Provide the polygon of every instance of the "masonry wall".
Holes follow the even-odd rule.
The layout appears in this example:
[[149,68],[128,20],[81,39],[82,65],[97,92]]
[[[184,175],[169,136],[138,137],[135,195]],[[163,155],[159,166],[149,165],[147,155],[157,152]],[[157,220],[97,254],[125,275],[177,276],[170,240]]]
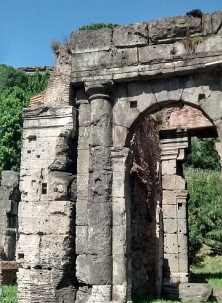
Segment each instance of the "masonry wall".
[[73,302],[75,295],[75,212],[76,188],[76,147],[76,111],[71,107],[45,108],[32,108],[24,110],[23,141],[21,160],[20,182],[21,200],[19,207],[19,222],[18,239],[16,255],[19,266],[19,271],[17,277],[19,302]]

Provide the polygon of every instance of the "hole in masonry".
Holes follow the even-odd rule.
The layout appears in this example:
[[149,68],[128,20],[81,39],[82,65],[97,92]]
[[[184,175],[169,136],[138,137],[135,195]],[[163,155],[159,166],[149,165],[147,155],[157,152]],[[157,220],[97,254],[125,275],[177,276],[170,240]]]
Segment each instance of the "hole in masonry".
[[27,153],[30,154],[31,154],[31,150],[27,150]]
[[137,108],[137,101],[131,101],[130,104],[130,108]]
[[30,135],[26,138],[28,138],[29,142],[34,141],[36,141],[37,136],[35,135]]
[[47,194],[47,183],[42,183],[42,194]]
[[18,253],[18,259],[23,259],[24,257],[24,253]]
[[178,211],[181,207],[182,209],[182,203],[178,203]]
[[206,98],[205,94],[200,94],[199,93],[198,98],[199,101],[205,99]]

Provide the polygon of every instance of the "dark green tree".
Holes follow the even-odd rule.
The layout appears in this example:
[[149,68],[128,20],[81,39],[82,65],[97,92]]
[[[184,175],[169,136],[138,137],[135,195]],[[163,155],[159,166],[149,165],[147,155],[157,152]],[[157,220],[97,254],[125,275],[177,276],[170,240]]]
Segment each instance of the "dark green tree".
[[0,93],[9,88],[17,86],[23,89],[26,89],[28,85],[28,75],[22,71],[17,69],[14,69],[13,67],[2,64],[0,64]]
[[187,169],[185,174],[187,179],[188,189],[190,196],[188,207],[189,211],[188,220],[189,218],[189,235],[190,249],[191,255],[194,255],[202,243],[204,243],[214,248],[222,248],[222,204],[221,200],[222,196],[222,181],[221,176],[219,172],[209,172],[201,170]]
[[216,140],[215,138],[201,138],[193,137],[191,140],[191,153],[188,155],[187,160],[185,166],[188,167],[196,168],[213,170],[218,171],[220,170],[220,163],[218,154],[215,148],[215,144]]

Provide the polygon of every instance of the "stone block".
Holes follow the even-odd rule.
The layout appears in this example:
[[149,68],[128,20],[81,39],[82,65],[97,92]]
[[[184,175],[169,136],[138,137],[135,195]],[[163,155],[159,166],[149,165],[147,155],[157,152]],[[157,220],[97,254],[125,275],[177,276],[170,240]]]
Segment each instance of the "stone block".
[[112,218],[112,204],[111,202],[101,203],[97,202],[99,203],[88,203],[88,224],[91,226],[97,226],[101,228],[105,227],[106,226],[111,226]]
[[124,302],[126,301],[127,293],[127,287],[125,282],[124,284],[120,285],[113,285],[113,300],[116,300],[118,302]]
[[126,254],[126,226],[124,225],[122,226],[113,226],[112,233],[112,239],[113,243],[112,244],[112,248],[113,254],[122,254],[122,255]]
[[113,198],[113,223],[112,221],[113,226],[124,226],[126,223],[126,210],[125,199],[121,198]]
[[99,51],[104,50],[108,51],[110,48],[112,44],[112,29],[106,28],[102,29],[96,30],[90,30],[78,31],[72,32],[71,37],[71,48],[74,53],[79,53]]
[[[114,122],[114,124],[119,126],[123,126],[127,128],[130,128],[134,121],[139,117],[140,113],[137,108],[130,108],[130,102],[124,101],[120,101],[114,106],[113,110]],[[126,114],[127,112],[127,116]]]
[[178,223],[178,233],[185,234],[187,234],[187,218],[181,219],[183,218],[178,218],[177,223],[178,221],[177,225]]
[[85,198],[85,200],[78,199],[76,205],[76,225],[79,226],[88,225],[88,202]]
[[186,180],[183,178],[177,175],[164,175],[162,179],[162,185],[163,189],[170,190],[182,190],[186,189]]
[[196,303],[201,302],[206,302],[211,296],[213,291],[211,286],[209,284],[205,283],[183,283],[179,284],[179,298],[184,302]]
[[88,174],[89,172],[89,149],[84,149],[86,150],[80,150],[78,151],[77,166],[77,173],[80,174]]
[[186,234],[178,234],[178,249],[179,253],[188,254],[188,239]]
[[33,202],[23,202],[19,203],[19,234],[54,234],[61,235],[73,233],[72,228],[72,221],[71,219],[74,215],[74,206],[72,202],[68,201],[62,201],[38,202]]
[[77,199],[80,200],[84,200],[88,199],[88,189],[89,175],[85,173],[86,174],[80,174],[80,172],[77,176]]
[[125,171],[120,172],[114,171],[113,174],[112,195],[113,197],[118,198],[125,197]]
[[116,148],[121,148],[125,146],[126,142],[127,132],[128,134],[127,128],[123,126],[113,125],[113,147]]
[[163,198],[162,201],[163,205],[165,205],[170,204],[175,205],[177,201],[176,198],[177,200],[178,191],[172,190],[163,190],[162,194]]
[[126,274],[127,262],[126,255],[124,254],[115,254],[114,252],[113,257],[113,284],[116,285],[121,285],[125,283],[126,283],[127,279],[127,272]]
[[41,238],[41,242],[39,246],[40,263],[39,263],[42,267],[43,268],[50,268],[63,269],[71,264],[71,259],[74,252],[74,245],[72,237],[71,237],[67,235],[43,235]]
[[79,129],[78,146],[78,150],[87,149],[89,149],[90,139],[90,131],[91,127],[89,126],[80,126]]
[[[89,73],[88,71],[90,70],[90,77],[92,74],[91,70],[92,71],[97,69],[97,76],[98,74],[98,70],[100,70],[104,71],[104,66],[106,69],[115,68],[121,68],[125,66],[135,66],[138,64],[137,53],[137,48],[123,48],[121,49],[117,49],[115,55],[112,56],[109,52],[105,51],[92,52],[84,53],[76,53],[75,56],[75,60],[73,60],[73,70],[76,71],[86,71]],[[110,48],[112,47],[110,44]]]
[[182,78],[173,78],[169,79],[165,79],[162,81],[158,81],[156,80],[150,81],[151,86],[155,95],[157,102],[159,102],[161,107],[165,106],[169,107],[169,105],[176,104],[180,101],[183,90],[184,84],[184,79]]
[[107,171],[111,171],[111,159],[110,155],[111,155],[110,147],[91,147],[90,150],[90,172],[101,170]]
[[162,175],[168,174],[171,175],[175,175],[176,173],[176,167],[177,165],[176,160],[169,160],[165,161],[162,161]]
[[91,300],[92,303],[95,302],[105,303],[110,302],[111,298],[111,285],[93,285],[92,288],[92,295]]
[[163,211],[163,217],[164,221],[166,219],[175,219],[176,221],[177,217],[177,210],[176,205],[164,204],[162,209]]
[[40,241],[41,239],[39,235],[28,235],[20,234],[17,244],[16,255],[16,257],[18,264],[24,268],[32,267],[33,268],[39,265],[40,263],[40,250],[39,252],[40,245]]
[[136,24],[124,26],[120,26],[116,27],[113,31],[113,44],[117,47],[143,46],[148,44],[148,24],[146,23],[136,23]]
[[76,237],[75,244],[76,254],[80,255],[83,254],[87,254],[88,252],[88,226],[76,226]]
[[187,28],[189,28],[190,34],[194,34],[201,33],[202,31],[201,22],[201,18],[196,18],[189,16],[179,16],[177,17],[173,17],[161,19],[159,19],[149,22],[149,38],[151,43],[154,44],[159,43],[163,43],[163,41],[174,41],[182,39],[186,36],[187,32]]
[[186,203],[179,203],[181,202],[177,203],[177,215],[178,219],[186,219],[187,217],[187,207]]
[[94,285],[106,285],[111,284],[112,268],[112,260],[111,256],[108,256],[104,254],[102,255],[81,255],[77,256],[76,265],[76,273],[77,279],[80,283],[84,283]]
[[210,119],[214,121],[215,120],[221,119],[222,115],[222,105],[220,101],[221,101],[221,92],[217,91],[213,91],[209,97],[205,99],[201,100],[200,105],[201,109],[210,117]]
[[104,201],[100,201],[100,198],[103,197],[105,203],[109,202],[111,196],[112,188],[112,172],[110,171],[94,170],[90,175],[89,183],[90,191],[90,202],[93,203],[97,203],[102,202]]
[[186,273],[188,274],[189,270],[188,261],[188,250],[187,253],[180,253],[178,254],[179,266],[179,272]]
[[[91,122],[91,111],[90,104],[80,104],[79,111],[79,127],[81,127],[90,126]],[[85,99],[86,97],[88,101],[88,97],[86,94]]]
[[174,219],[172,219],[164,218],[163,222],[164,224],[164,228],[163,226],[164,232],[164,233],[169,234],[176,234],[178,231],[178,222],[176,218]]
[[179,272],[179,265],[178,254],[171,253],[173,254],[167,253],[169,254],[164,254],[164,259],[163,264],[164,272]]
[[88,301],[89,297],[90,295],[91,297],[92,290],[91,286],[90,288],[87,286],[82,286],[84,287],[79,287],[76,295],[76,303],[84,303]]
[[165,234],[164,237],[164,254],[178,254],[178,235],[176,234]]
[[201,53],[217,52],[221,52],[222,48],[221,46],[222,38],[219,34],[218,36],[215,36],[207,37],[200,43],[196,45],[195,52],[196,54]]
[[127,84],[127,90],[128,98],[127,98],[130,105],[131,106],[135,105],[133,104],[136,104],[136,109],[141,113],[146,113],[148,108],[149,110],[148,115],[151,111],[155,111],[160,108],[157,102],[151,86],[148,82],[143,82],[137,83],[139,82],[133,82],[135,83],[131,83]]
[[[48,176],[48,182],[46,182],[42,183],[41,200],[46,200],[57,201],[55,200],[64,201],[68,201],[70,198],[70,187],[74,177],[71,173],[69,173],[54,171],[56,172],[50,172]],[[46,191],[45,193],[43,189],[45,183],[46,185]]]

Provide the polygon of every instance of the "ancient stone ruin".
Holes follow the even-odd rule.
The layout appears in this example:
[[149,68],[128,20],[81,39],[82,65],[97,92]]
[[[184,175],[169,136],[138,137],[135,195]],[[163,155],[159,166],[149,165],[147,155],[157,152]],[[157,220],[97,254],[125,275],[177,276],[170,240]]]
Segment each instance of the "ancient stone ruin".
[[[19,303],[75,303],[86,303],[131,302],[134,295],[151,295],[187,299],[187,294],[193,291],[193,297],[199,296],[201,287],[189,282],[187,215],[187,197],[186,182],[183,176],[183,163],[189,150],[190,137],[194,135],[215,136],[222,138],[222,12],[205,14],[200,17],[182,16],[108,29],[72,32],[70,45],[61,47],[57,55],[57,62],[51,76],[49,85],[43,93],[31,99],[30,107],[24,110],[24,125],[20,180],[21,201],[19,207],[18,238],[16,256],[19,267],[17,278]],[[217,150],[221,156],[222,146],[218,141]]]

